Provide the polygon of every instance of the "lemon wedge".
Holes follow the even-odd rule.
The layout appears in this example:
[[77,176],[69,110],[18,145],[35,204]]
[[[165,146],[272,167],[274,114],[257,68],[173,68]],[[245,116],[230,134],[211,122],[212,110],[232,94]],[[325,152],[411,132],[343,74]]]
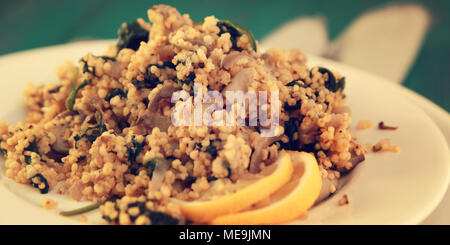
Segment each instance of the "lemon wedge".
[[217,217],[238,212],[248,208],[268,197],[280,188],[290,180],[294,169],[289,154],[283,151],[272,165],[266,168],[258,174],[249,174],[240,179],[226,188],[230,191],[226,195],[214,198],[210,200],[204,200],[184,201],[176,199],[172,199],[173,202],[179,205],[181,210],[186,218],[195,222],[208,223]]
[[289,181],[266,199],[258,203],[249,209],[242,212],[225,215],[216,218],[210,223],[216,225],[249,225],[272,224],[277,224],[293,220],[298,217],[312,207],[320,192],[322,184],[321,176],[317,162],[314,156],[309,153],[293,151],[289,151],[294,171]]

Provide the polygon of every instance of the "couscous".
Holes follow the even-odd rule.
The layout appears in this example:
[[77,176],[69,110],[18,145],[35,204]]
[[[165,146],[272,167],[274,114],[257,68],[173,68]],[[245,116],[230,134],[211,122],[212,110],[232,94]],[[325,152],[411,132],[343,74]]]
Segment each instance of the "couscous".
[[[1,152],[5,155],[6,176],[20,183],[30,185],[43,194],[53,190],[58,183],[65,182],[57,191],[78,201],[87,199],[96,203],[90,210],[98,207],[103,218],[113,224],[184,224],[193,222],[185,214],[177,199],[185,202],[208,199],[250,175],[257,175],[275,163],[285,151],[309,152],[314,155],[321,177],[320,194],[313,198],[316,204],[336,192],[339,178],[364,159],[364,152],[350,131],[351,118],[346,107],[345,78],[337,72],[323,67],[307,67],[305,56],[298,50],[283,51],[272,48],[261,54],[250,31],[236,24],[210,16],[200,23],[192,21],[188,14],[181,14],[174,8],[159,4],[148,10],[149,23],[142,19],[120,26],[118,45],[112,45],[101,55],[88,53],[81,58],[79,64],[63,63],[57,71],[60,81],[56,84],[35,87],[30,84],[24,93],[27,99],[28,114],[25,122],[12,125],[0,121]],[[178,103],[172,103],[171,96],[177,90],[185,91],[189,96],[194,97],[194,84],[199,84],[203,91],[217,91],[224,96],[226,91],[277,91],[279,99],[267,102],[264,109],[278,103],[279,123],[273,136],[264,138],[262,132],[267,126],[248,126],[253,119],[248,112],[241,119],[247,124],[242,126],[212,125],[177,126],[170,120]],[[216,108],[214,114],[225,113],[224,108]]]

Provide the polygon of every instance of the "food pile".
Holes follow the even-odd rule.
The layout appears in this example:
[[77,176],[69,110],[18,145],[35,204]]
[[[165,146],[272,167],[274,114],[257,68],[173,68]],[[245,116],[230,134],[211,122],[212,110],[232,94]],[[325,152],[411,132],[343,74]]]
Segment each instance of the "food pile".
[[[6,176],[20,183],[31,185],[43,194],[53,190],[77,200],[89,200],[95,202],[105,220],[113,224],[187,224],[191,223],[234,224],[261,224],[285,222],[296,218],[312,206],[336,192],[339,178],[364,159],[363,151],[348,128],[351,122],[344,92],[345,78],[337,72],[321,67],[307,67],[305,56],[298,50],[285,51],[270,49],[261,54],[257,48],[257,43],[250,31],[232,22],[209,16],[201,23],[193,22],[187,14],[182,15],[174,8],[159,4],[148,10],[149,23],[141,19],[122,25],[118,32],[118,42],[101,55],[87,54],[80,59],[79,64],[65,62],[56,70],[60,81],[56,84],[37,86],[29,85],[24,93],[28,110],[26,120],[15,125],[0,121],[1,152],[5,155]],[[263,126],[174,126],[170,119],[177,103],[171,103],[171,94],[182,89],[193,97],[194,84],[200,84],[204,90],[217,91],[225,96],[225,91],[277,91],[279,95],[279,126],[274,137],[262,137]],[[215,113],[226,113],[224,107],[216,109]],[[248,112],[244,119],[247,123],[251,120]],[[282,213],[286,209],[293,210],[291,214]]]

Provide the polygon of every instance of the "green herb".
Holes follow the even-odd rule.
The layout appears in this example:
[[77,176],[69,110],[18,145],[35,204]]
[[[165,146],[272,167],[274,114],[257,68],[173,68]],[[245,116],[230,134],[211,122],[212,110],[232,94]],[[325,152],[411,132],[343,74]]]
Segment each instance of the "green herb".
[[91,80],[84,80],[84,82],[78,86],[71,90],[70,90],[68,98],[66,100],[65,105],[68,110],[73,111],[74,106],[76,99],[77,94],[79,90],[83,88],[91,82]]
[[[147,108],[149,103],[149,102],[148,98],[144,98],[142,101],[142,102],[145,106],[145,108]],[[127,127],[129,127],[128,125]]]
[[[152,225],[175,225],[179,223],[179,220],[163,212],[154,211],[147,209],[146,204],[145,202],[135,202],[127,205],[125,210],[124,210],[129,216],[131,221],[134,222],[138,217],[143,215],[144,216],[148,217],[150,220]],[[107,216],[103,216],[101,217],[109,222],[117,222],[119,218],[112,219]],[[132,208],[136,208],[137,207],[139,211],[140,212],[131,214],[127,211]],[[120,208],[119,208],[116,203],[115,209],[120,212]]]
[[338,90],[340,89],[342,91],[344,90],[346,83],[345,77],[344,77],[340,79],[337,84]]
[[326,106],[325,111],[327,111],[329,107],[329,103],[330,102],[326,101],[324,103]]
[[0,153],[2,156],[6,156],[7,154],[7,150],[3,148],[1,148],[1,144],[3,141],[3,139],[0,139]]
[[255,39],[251,31],[244,27],[228,20],[219,20],[217,24],[220,30],[219,35],[219,36],[224,33],[230,33],[232,45],[232,48],[238,51],[242,51],[242,48],[238,47],[237,44],[237,38],[243,35],[247,35],[251,43],[252,47],[257,52],[257,48]]
[[132,49],[136,51],[139,47],[141,42],[148,42],[149,32],[141,27],[137,21],[133,21],[135,22],[128,23],[123,27],[122,27],[118,30],[119,40],[118,38],[117,48],[117,52],[118,52],[124,48],[127,48]]
[[148,169],[148,176],[151,177],[152,177],[154,170],[156,166],[156,161],[153,159],[150,160],[144,164],[144,167]]
[[[76,89],[77,85],[78,72],[78,68],[74,68],[72,74],[72,76],[70,80],[69,89],[69,95],[67,99],[66,100],[65,105],[67,109],[69,109],[69,105],[68,104],[69,98],[71,95],[72,91],[74,91]],[[73,109],[73,104],[72,107]]]
[[139,90],[143,88],[144,88],[144,82],[139,80],[135,78],[136,79],[134,79],[130,82]]
[[196,149],[197,150],[201,150],[202,146],[202,144],[198,142],[197,142],[195,143],[194,144],[194,151]]
[[[147,212],[146,204],[143,202],[136,202],[128,204],[127,209],[127,212],[132,222],[133,220],[133,222],[141,215],[148,215]],[[128,211],[131,208],[133,208],[136,207],[140,210],[139,211],[137,214],[130,214]]]
[[[46,179],[42,174],[39,173],[35,175],[30,179],[30,183],[33,187],[38,188],[41,194],[45,194],[48,193],[49,189],[49,185],[47,180]],[[40,185],[42,183],[44,183],[44,188],[41,188]]]
[[118,88],[117,88],[113,90],[109,93],[107,95],[105,98],[105,101],[110,102],[110,100],[116,96],[120,96],[120,98],[126,98],[127,96],[127,94],[122,90]]
[[131,164],[132,163],[136,163],[136,159],[142,150],[145,144],[145,142],[140,143],[136,141],[136,138],[133,134],[132,139],[132,147],[128,147],[127,150],[128,158]]
[[63,211],[59,213],[60,215],[70,217],[68,216],[73,216],[89,212],[98,208],[102,205],[106,203],[108,201],[114,202],[114,203],[121,197],[119,197],[116,195],[115,195],[110,198],[104,201],[99,202],[88,205],[80,208],[69,211]]
[[176,77],[176,81],[180,86],[181,87],[185,84],[189,86],[194,80],[196,76],[195,73],[191,72],[186,78],[185,80],[180,80],[177,78]]
[[206,147],[205,152],[209,153],[213,158],[216,158],[218,154],[217,149],[218,145],[220,144],[220,140],[210,140],[210,144]]
[[232,172],[231,167],[230,169],[230,164],[227,160],[223,160],[222,163],[223,167],[227,169],[228,174],[227,174],[226,178],[229,178],[231,176]]
[[96,76],[95,67],[93,66],[89,66],[87,60],[82,59],[80,61],[83,63],[83,67],[82,72],[85,73],[89,73],[93,75],[94,76]]
[[207,180],[209,182],[217,180],[218,178],[214,176],[210,176],[212,177],[208,177]]
[[166,68],[175,69],[176,67],[177,66],[170,61],[164,61],[162,65],[156,64],[149,64],[146,69],[147,71],[148,73],[148,71],[151,66],[155,66],[160,69]]
[[174,225],[178,224],[179,220],[163,212],[151,211],[149,215],[150,220],[152,225]]
[[292,118],[290,118],[285,124],[285,129],[284,134],[289,137],[289,141],[286,143],[279,141],[280,143],[281,149],[290,150],[294,150],[298,149],[299,145],[299,139],[295,140],[294,135],[297,131],[302,119]]
[[81,208],[76,209],[69,211],[63,211],[59,213],[60,215],[68,217],[77,215],[82,214],[88,212],[89,212],[98,208],[103,204],[106,202],[101,202],[97,203],[91,204]]
[[91,127],[86,128],[86,129],[81,132],[81,135],[78,135],[74,136],[74,140],[77,141],[82,140],[80,139],[84,138],[88,139],[90,143],[92,143],[100,136],[105,132],[108,131],[106,125],[104,124],[98,124],[98,125]]
[[155,88],[158,84],[162,84],[163,82],[159,80],[160,79],[151,72],[151,67],[154,66],[158,67],[160,69],[168,68],[173,69],[175,69],[176,65],[175,65],[170,61],[164,61],[162,65],[156,64],[149,64],[146,68],[146,76],[145,76],[143,81],[141,81],[135,78],[131,81],[133,85],[135,85],[138,90],[145,88],[151,89]]
[[185,80],[180,80],[177,78],[176,77],[176,81],[179,85],[179,86],[183,88],[183,84],[184,86],[185,84],[189,86],[190,86],[192,82],[193,83],[196,76],[195,73],[191,72],[186,78]]
[[[294,80],[285,85],[285,86],[289,86],[291,87],[295,85],[298,85],[299,87],[308,88],[301,79],[296,79],[298,80]],[[301,81],[304,83],[302,84],[297,81]]]
[[86,159],[86,156],[81,156],[77,159],[77,163],[78,163]]
[[32,163],[32,161],[31,156],[27,155],[23,156],[25,157],[25,163],[28,165]]
[[197,178],[198,177],[191,176],[189,175],[184,182],[184,186],[187,188],[189,188],[193,185],[192,184],[196,182]]
[[297,110],[301,108],[301,100],[298,100],[295,105],[292,105],[292,106],[287,103],[284,104],[283,107],[285,111],[293,111]]
[[214,159],[217,155],[217,150],[214,146],[210,144],[210,146],[209,144],[205,151],[205,152],[209,153]]
[[24,151],[29,151],[37,153],[39,155],[41,155],[38,148],[37,144],[37,140],[36,136],[32,136],[34,137],[33,142],[32,140],[26,148],[24,148]]
[[116,58],[115,57],[103,56],[97,56],[95,57],[100,58],[106,61],[110,61],[115,62],[116,60]]
[[83,138],[87,139],[92,143],[100,136],[105,132],[108,131],[107,127],[106,125],[102,123],[102,116],[101,112],[97,111],[95,114],[95,117],[98,124],[95,126],[86,128],[86,129],[81,131],[81,135],[75,135],[73,139],[77,142]]
[[[295,105],[290,105],[287,103],[284,104],[283,107],[285,111],[293,111],[297,110],[301,108],[301,100],[298,100]],[[300,87],[307,88],[308,88],[301,79],[296,79],[298,80],[294,80],[285,85],[286,86],[291,87],[297,85]],[[298,82],[298,81],[302,81],[303,83],[303,84]]]
[[345,78],[340,79],[337,83],[335,78],[332,72],[325,68],[321,67],[319,67],[318,71],[323,74],[327,74],[328,76],[328,78],[326,82],[325,83],[325,87],[332,92],[336,92],[340,89],[342,92],[345,87]]
[[[319,150],[315,149],[315,145],[317,145],[315,143],[311,143],[311,144],[302,145],[301,147],[298,147],[298,150],[301,151],[308,152],[316,154],[318,151]],[[322,150],[326,155],[328,151],[326,150]]]
[[146,77],[145,77],[143,81],[137,80],[139,79],[134,79],[132,80],[132,84],[135,85],[138,90],[143,89],[141,88],[146,88],[150,89],[155,88],[158,84],[162,84],[162,83],[159,79],[159,78],[154,75],[150,73],[147,74],[150,74]]

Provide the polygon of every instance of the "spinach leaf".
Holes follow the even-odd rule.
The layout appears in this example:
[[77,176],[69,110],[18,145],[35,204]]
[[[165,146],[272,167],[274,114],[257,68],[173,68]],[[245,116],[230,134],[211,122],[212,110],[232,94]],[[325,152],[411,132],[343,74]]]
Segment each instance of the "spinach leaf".
[[194,150],[201,150],[202,146],[203,145],[199,142],[195,142],[197,143],[194,143]]
[[116,60],[116,58],[115,57],[103,56],[97,56],[95,57],[100,58],[106,61],[110,61],[115,62]]
[[150,220],[152,225],[174,225],[178,224],[179,220],[163,212],[151,211],[149,215]]
[[191,176],[189,175],[184,181],[184,186],[185,188],[189,188],[193,185],[192,184],[196,182],[197,178],[198,177]]
[[[33,187],[38,189],[42,195],[48,193],[50,187],[47,180],[46,179],[42,174],[39,173],[30,178],[30,183]],[[42,187],[41,185],[43,182],[44,186]]]
[[84,82],[70,91],[69,94],[68,98],[66,100],[65,105],[68,110],[73,111],[73,109],[76,99],[77,94],[79,90],[83,88],[87,85],[91,83],[91,80],[84,80]]
[[212,177],[208,177],[207,180],[209,182],[217,180],[218,178],[214,176],[210,176]]
[[148,71],[148,70],[151,66],[155,66],[159,68],[160,69],[166,68],[175,69],[176,67],[177,66],[170,61],[164,61],[162,65],[156,64],[149,64],[146,69],[147,69],[147,73]]
[[190,86],[192,82],[193,83],[196,76],[195,73],[191,72],[186,78],[185,80],[180,80],[177,78],[176,77],[176,81],[180,87],[183,87],[184,83],[185,84],[189,86]]
[[340,89],[342,91],[344,90],[346,83],[345,77],[344,77],[340,79],[337,84],[338,90]]
[[130,162],[131,163],[136,163],[136,159],[142,150],[145,144],[145,140],[141,143],[137,142],[136,138],[133,134],[132,139],[132,147],[128,147],[127,149],[128,159]]
[[86,156],[80,156],[79,158],[78,156],[77,163],[79,163],[87,158]]
[[208,153],[214,158],[216,158],[218,154],[218,150],[217,149],[218,145],[220,142],[220,140],[216,140],[218,139],[214,140],[210,140],[210,144],[208,145],[204,151]]
[[340,89],[342,92],[345,87],[345,78],[340,79],[337,83],[335,78],[332,72],[325,68],[321,67],[319,67],[318,71],[323,74],[327,74],[328,75],[328,79],[325,83],[325,87],[332,92],[336,92]]
[[[148,209],[145,202],[133,202],[135,203],[131,203],[126,206],[124,211],[129,215],[131,221],[133,222],[140,216],[145,216],[149,218],[151,222],[151,225],[175,225],[179,223],[179,220],[173,217],[168,214],[163,212],[155,211]],[[119,218],[111,219],[111,217],[105,216],[101,217],[109,222],[117,222]],[[139,212],[135,213],[131,213],[127,211],[132,208],[137,208]],[[116,202],[115,209],[119,211],[121,211]]]
[[255,39],[251,31],[244,27],[228,20],[219,20],[217,24],[220,30],[219,35],[219,36],[224,33],[230,33],[232,45],[232,48],[238,51],[242,51],[242,48],[238,47],[237,44],[237,38],[243,35],[247,35],[255,52],[257,51],[257,48]]
[[110,100],[116,96],[120,96],[120,98],[127,98],[127,94],[122,90],[118,88],[113,89],[110,93],[109,92],[105,98],[105,101],[110,102]]
[[38,148],[37,144],[37,140],[36,136],[32,136],[34,137],[33,142],[32,140],[26,148],[24,148],[24,151],[29,151],[37,153],[39,155],[41,155]]
[[94,76],[96,76],[95,67],[93,66],[89,66],[87,60],[82,59],[80,60],[83,64],[82,72],[85,73],[89,73],[93,75]]
[[118,52],[124,48],[127,48],[132,49],[136,51],[139,47],[141,42],[148,42],[149,32],[141,27],[137,21],[133,21],[135,22],[128,23],[124,26],[119,29],[118,32],[119,38],[117,44],[117,52]]
[[77,215],[85,213],[96,209],[100,207],[105,202],[101,202],[97,203],[94,203],[81,208],[72,210],[70,211],[63,211],[59,213],[60,215],[68,217]]
[[[283,107],[285,111],[293,111],[297,110],[301,108],[301,100],[298,100],[295,105],[290,105],[287,103],[284,104]],[[300,81],[304,82],[300,79],[296,79],[298,80],[294,80],[285,85],[285,86],[292,87],[296,85],[300,86],[298,87],[308,88],[308,86],[303,83],[304,84],[297,82]]]
[[108,131],[107,127],[106,125],[102,123],[102,116],[100,112],[96,112],[95,116],[98,124],[95,126],[89,127],[82,131],[81,130],[81,135],[78,135],[74,136],[74,140],[77,142],[83,138],[86,138],[91,144],[100,136],[105,132]]
[[4,139],[0,139],[0,153],[2,156],[6,156],[7,154],[7,150],[1,147],[1,144],[3,140]]
[[291,86],[298,85],[300,87],[307,88],[309,87],[305,85],[298,82],[299,81],[300,81],[304,82],[300,79],[296,79],[298,80],[294,80],[285,85],[286,86],[293,87]]
[[78,141],[82,139],[82,138],[86,138],[87,139],[92,143],[96,140],[97,137],[101,136],[102,133],[107,131],[106,125],[104,124],[100,124],[98,125],[93,127],[89,127],[83,131],[81,135],[76,135],[74,138],[75,141]]
[[301,100],[298,100],[295,105],[290,105],[287,103],[284,104],[283,107],[285,111],[293,111],[297,110],[301,108]]
[[152,159],[150,160],[144,164],[144,167],[148,169],[148,176],[151,177],[152,177],[154,171],[156,167],[156,159]]
[[[133,222],[141,215],[145,215],[147,214],[147,210],[145,202],[135,202],[127,205],[127,214],[128,214],[132,222]],[[139,211],[136,215],[136,213],[129,213],[128,210],[131,208],[135,208],[133,207],[137,207]]]
[[147,88],[151,89],[155,88],[158,84],[162,84],[163,82],[159,80],[159,78],[158,77],[151,73],[151,67],[154,66],[158,67],[160,69],[169,68],[174,70],[176,66],[170,61],[165,61],[162,65],[156,64],[150,64],[146,67],[146,71],[147,75],[145,77],[143,81],[141,81],[137,79],[136,78],[131,81],[133,85],[135,85],[138,90],[143,88]]
[[289,142],[285,143],[279,140],[281,149],[290,150],[297,150],[299,146],[300,142],[299,139],[295,140],[294,138],[294,134],[298,132],[298,128],[300,125],[303,118],[297,119],[299,118],[290,118],[285,124],[285,129],[284,134],[289,137]]
[[165,164],[170,164],[167,159],[160,157],[155,157],[146,162],[143,166],[148,169],[148,176],[151,177],[153,176],[153,173],[156,167]]
[[28,165],[31,164],[32,161],[31,156],[27,155],[24,155],[25,159],[25,163]]

